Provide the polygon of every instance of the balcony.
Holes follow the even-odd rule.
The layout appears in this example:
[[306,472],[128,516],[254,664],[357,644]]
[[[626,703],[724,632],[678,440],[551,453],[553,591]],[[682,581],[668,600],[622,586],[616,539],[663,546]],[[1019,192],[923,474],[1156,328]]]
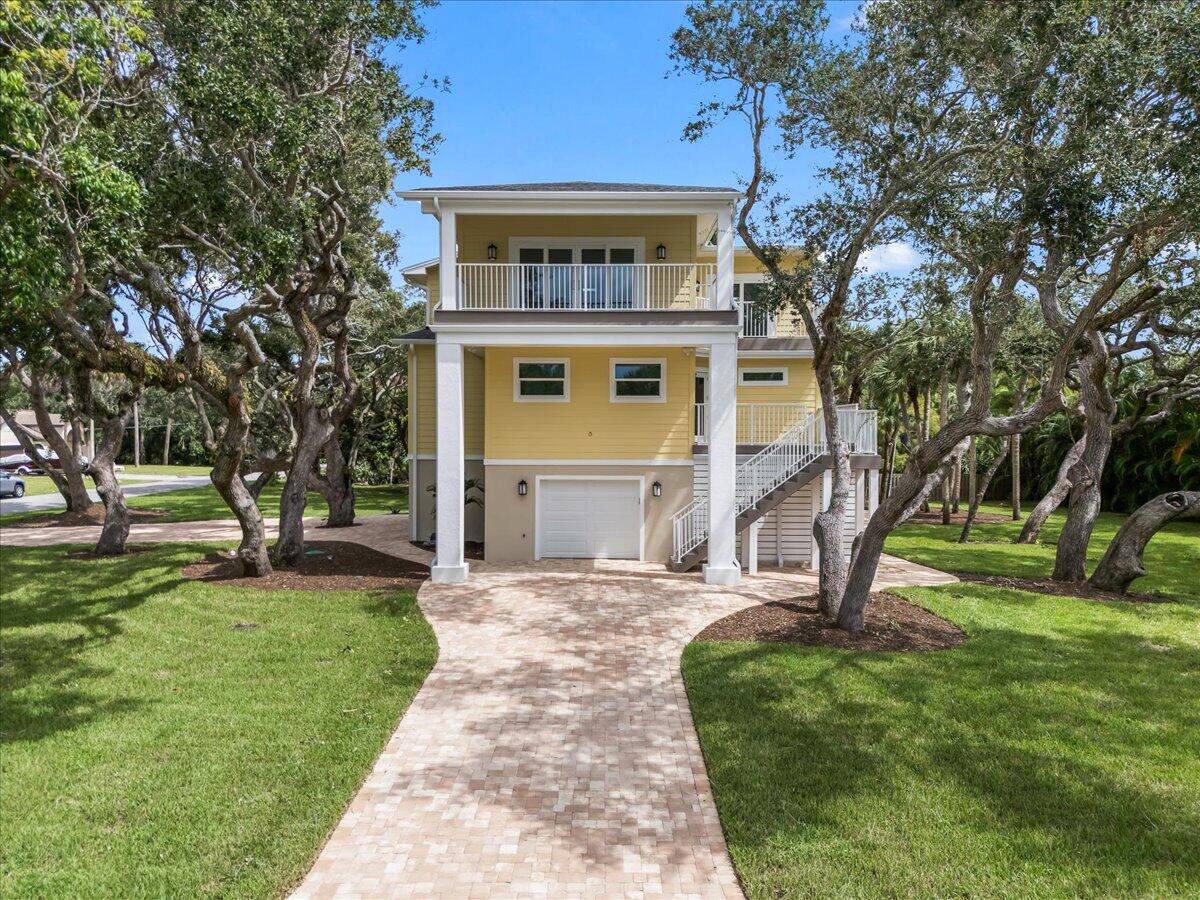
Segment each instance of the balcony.
[[[813,410],[805,405],[788,403],[737,404],[736,443],[740,445],[766,445],[775,441]],[[847,441],[853,454],[878,454],[877,438],[878,430],[877,411],[846,407],[838,410],[839,426],[843,439]],[[694,444],[707,444],[708,404],[698,402],[694,407]],[[824,419],[817,417],[817,438],[824,440]]]
[[455,289],[459,308],[464,310],[575,311],[650,310],[691,311],[716,309],[716,266],[709,264],[534,264],[489,262],[457,264]]

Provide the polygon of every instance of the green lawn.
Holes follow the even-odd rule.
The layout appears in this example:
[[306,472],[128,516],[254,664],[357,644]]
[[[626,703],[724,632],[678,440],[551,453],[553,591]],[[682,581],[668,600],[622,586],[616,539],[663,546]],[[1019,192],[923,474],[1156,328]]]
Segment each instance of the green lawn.
[[[147,508],[167,510],[167,515],[158,521],[177,522],[235,518],[211,484],[199,487],[185,488],[160,493],[130,496],[126,502],[131,509]],[[359,485],[355,487],[357,516],[369,516],[408,511],[407,485]],[[258,504],[265,517],[277,517],[279,513],[279,501],[283,483],[280,478],[262,492]],[[305,515],[315,516],[328,514],[328,505],[319,494],[310,491]],[[55,510],[39,510],[34,512],[12,513],[0,517],[0,526],[34,516],[43,516]]]
[[122,475],[189,476],[209,475],[212,466],[183,466],[171,465],[167,466],[144,464],[140,466],[135,466],[131,464],[123,464],[123,470],[118,473],[118,478]]
[[0,897],[276,896],[302,876],[434,662],[437,645],[410,592],[286,592],[210,586],[180,579],[179,567],[211,547],[165,545],[114,560],[69,560],[63,547],[0,551],[3,575],[0,734]]
[[[1164,592],[1181,602],[1168,604],[1096,602],[965,584],[902,591],[907,597],[964,627],[970,638],[956,650],[927,654],[871,654],[782,645],[693,643],[684,651],[683,672],[730,849],[751,897],[848,896],[1197,896],[1200,888],[1200,526],[1176,526],[1150,543],[1146,560],[1153,575],[1134,584],[1135,590]],[[1050,571],[1053,547],[952,543],[959,529],[908,525],[889,541],[888,552],[951,569],[1045,575]],[[975,537],[996,541],[1020,526],[1005,524],[979,527]],[[1105,516],[1092,549],[1097,557],[1120,519]],[[1053,539],[1061,526],[1061,513],[1045,534]]]

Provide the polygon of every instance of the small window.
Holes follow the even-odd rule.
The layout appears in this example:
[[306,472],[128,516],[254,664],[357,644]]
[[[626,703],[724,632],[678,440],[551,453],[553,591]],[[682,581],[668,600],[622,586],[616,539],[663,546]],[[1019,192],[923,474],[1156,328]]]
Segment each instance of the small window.
[[739,383],[744,386],[782,386],[788,384],[788,371],[786,367],[777,368],[755,368],[739,369]]
[[564,359],[515,359],[514,364],[514,400],[520,402],[569,402],[569,362]]
[[665,361],[658,359],[652,360],[611,360],[611,401],[616,402],[665,402]]

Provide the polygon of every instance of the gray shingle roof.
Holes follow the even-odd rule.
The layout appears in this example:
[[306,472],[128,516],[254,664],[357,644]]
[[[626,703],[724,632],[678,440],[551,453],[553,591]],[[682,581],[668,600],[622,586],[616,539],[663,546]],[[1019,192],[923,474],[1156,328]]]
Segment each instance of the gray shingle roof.
[[435,192],[471,191],[476,192],[677,192],[737,192],[737,188],[714,186],[695,186],[579,181],[569,182],[525,183],[482,185],[452,186],[421,188],[415,190]]

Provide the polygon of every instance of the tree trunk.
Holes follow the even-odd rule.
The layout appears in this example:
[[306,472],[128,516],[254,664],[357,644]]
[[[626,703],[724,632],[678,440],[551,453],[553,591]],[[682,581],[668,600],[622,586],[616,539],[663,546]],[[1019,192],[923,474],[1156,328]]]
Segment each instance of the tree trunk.
[[848,447],[840,434],[835,393],[831,371],[823,366],[824,371],[818,374],[827,447],[831,457],[832,479],[832,494],[828,508],[821,510],[815,518],[813,526],[813,537],[819,549],[818,609],[830,617],[837,617],[845,589],[847,568],[843,540],[845,518],[849,504],[849,494],[852,476],[850,466]]
[[132,409],[130,400],[121,401],[115,414],[105,416],[101,423],[101,437],[95,456],[88,465],[88,473],[92,478],[105,509],[104,525],[94,552],[98,555],[110,556],[124,554],[129,532],[130,522],[123,491],[115,472],[115,460],[131,417]]
[[1071,484],[1068,514],[1056,548],[1055,566],[1052,575],[1053,580],[1073,582],[1085,580],[1087,549],[1101,505],[1101,479],[1112,444],[1112,423],[1117,408],[1107,387],[1108,365],[1107,348],[1099,334],[1093,332],[1088,338],[1090,348],[1080,362],[1080,401],[1083,407],[1086,443],[1079,460],[1068,470]]
[[1165,524],[1178,519],[1200,519],[1200,491],[1178,491],[1161,494],[1140,507],[1123,523],[1088,582],[1097,589],[1125,593],[1132,581],[1146,574],[1143,562],[1143,553],[1148,543]]
[[39,451],[31,433],[18,424],[15,418],[0,410],[0,416],[13,432],[25,453],[35,465],[44,470],[64,498],[68,512],[84,512],[90,508],[93,502],[87,490],[83,465],[67,440],[57,431],[52,420],[40,376],[34,372],[18,371],[18,377],[28,395],[42,438],[58,458],[60,468],[56,470],[51,464],[49,459]]
[[[355,517],[355,495],[353,487],[352,467],[343,455],[338,437],[335,433],[325,444],[326,472],[321,491],[329,507],[327,527],[346,527],[353,525]],[[352,454],[356,452],[356,448],[352,448]]]
[[170,447],[173,422],[172,418],[168,416],[166,424],[164,442],[162,465],[167,467],[170,463]]
[[1026,521],[1017,540],[1021,544],[1033,544],[1037,542],[1041,530],[1048,518],[1059,506],[1071,490],[1070,471],[1079,460],[1083,452],[1086,440],[1086,433],[1068,451],[1059,467],[1055,482],[1050,489],[1038,503]]
[[[304,528],[303,517],[307,502],[309,474],[314,469],[320,450],[318,441],[321,436],[318,423],[310,422],[301,427],[286,478],[280,501],[279,532],[274,551],[277,562],[282,566],[293,567],[302,561],[304,554]],[[310,418],[316,419],[315,410]]]
[[976,493],[972,498],[966,518],[958,542],[964,544],[968,542],[971,530],[979,508],[996,473],[1007,455],[1008,447],[1008,439],[1005,439],[994,458],[983,475]]
[[140,468],[141,462],[141,433],[140,428],[139,409],[136,400],[133,409],[133,431],[134,435],[133,446],[133,465]]
[[1013,521],[1020,521],[1022,516],[1021,505],[1021,434],[1014,434],[1010,443],[1012,484],[1012,493],[1011,500]]
[[978,466],[977,437],[972,435],[969,442],[968,459],[968,480],[967,485],[968,495],[968,499],[972,499],[977,495]]
[[250,416],[241,396],[240,387],[231,386],[227,402],[228,415],[223,433],[217,445],[213,467],[210,476],[214,486],[237,518],[242,532],[242,538],[236,554],[243,564],[243,575],[251,577],[271,575],[272,569],[267,550],[264,525],[261,513],[240,471],[250,427]]

